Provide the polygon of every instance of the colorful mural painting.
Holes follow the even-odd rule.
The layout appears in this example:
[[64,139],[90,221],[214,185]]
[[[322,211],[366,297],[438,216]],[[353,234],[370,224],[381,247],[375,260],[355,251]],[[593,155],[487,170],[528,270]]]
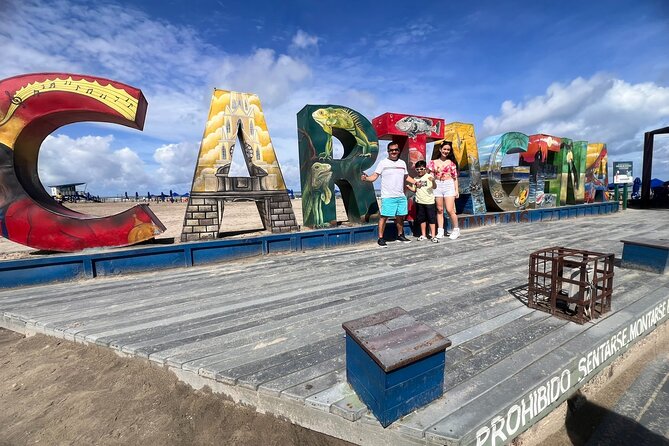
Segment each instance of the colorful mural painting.
[[398,144],[401,150],[400,159],[404,160],[409,170],[409,175],[415,176],[416,172],[414,166],[417,161],[426,159],[426,144],[443,138],[444,126],[444,119],[415,116],[397,113],[385,113],[372,119],[372,124],[377,134],[379,139],[384,140],[392,141]]
[[138,129],[143,129],[147,103],[141,91],[127,85],[103,78],[64,73],[40,73],[14,77],[0,81],[0,91],[6,92],[0,98],[0,234],[15,242],[42,250],[69,252],[96,247],[126,246],[150,239],[166,230],[147,205],[138,205],[116,215],[105,217],[96,217],[73,211],[56,202],[44,189],[38,175],[37,162],[41,144],[48,135],[64,125],[85,121],[110,122]]
[[558,173],[562,157],[560,150],[560,145],[561,139],[550,135],[540,134],[530,135],[528,141],[528,150],[520,156],[522,164],[529,166],[529,187],[528,202],[525,208],[534,208],[551,207],[556,205],[556,198],[559,194],[559,189],[560,185]]
[[528,145],[528,135],[516,132],[509,132],[500,135],[490,136],[481,141],[479,148],[479,153],[481,161],[481,175],[487,209],[494,211],[512,211],[526,208],[529,192],[529,167],[516,164],[507,165],[503,162],[508,155],[517,153],[521,155],[527,151]]
[[564,145],[565,152],[560,174],[561,182],[560,197],[559,206],[585,203],[585,178],[587,150],[588,145],[587,141],[574,141],[563,139],[563,141],[569,141],[569,143]]
[[[220,224],[223,217],[225,202],[246,201],[255,201],[265,230],[269,228],[274,232],[286,232],[299,230],[275,151],[269,133],[258,95],[215,89],[212,96],[209,113],[200,148],[181,237],[182,241],[214,238],[218,237]],[[250,176],[230,176],[233,157],[237,143]]]
[[587,145],[587,151],[585,177],[585,192],[584,199],[586,203],[599,202],[608,200],[608,192],[607,194],[609,180],[607,167],[608,161],[607,148],[605,143],[592,143]]
[[[303,219],[303,226],[318,228],[334,226],[338,224],[336,216],[335,183],[339,189],[349,221],[354,222],[368,222],[373,217],[378,217],[378,206],[373,185],[360,179],[360,172],[371,167],[378,156],[378,139],[372,125],[364,116],[349,108],[336,105],[307,105],[297,115]],[[334,159],[332,136],[339,140],[344,148],[342,159]]]
[[[399,158],[405,161],[410,176],[414,177],[418,174],[415,169],[415,163],[420,160],[426,160],[426,146],[428,142],[443,139],[444,125],[444,119],[409,115],[398,113],[385,113],[372,119],[372,124],[377,134],[379,139],[392,141],[398,144],[401,150]],[[415,213],[415,206],[413,200],[409,200],[409,220],[413,220]]]
[[[458,213],[466,213],[476,215],[485,214],[487,210],[485,204],[482,182],[478,147],[473,124],[454,122],[445,125],[443,141],[450,141],[455,155],[459,170],[459,176],[458,180],[460,196],[456,202],[456,209]],[[431,158],[435,159],[439,157],[438,147],[436,143]]]

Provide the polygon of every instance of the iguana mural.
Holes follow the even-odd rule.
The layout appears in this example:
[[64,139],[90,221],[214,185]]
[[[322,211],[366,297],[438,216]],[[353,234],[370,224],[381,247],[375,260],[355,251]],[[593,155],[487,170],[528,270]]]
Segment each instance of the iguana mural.
[[330,225],[329,220],[326,224],[322,207],[322,204],[328,205],[332,198],[332,192],[330,188],[330,182],[332,178],[332,169],[330,165],[318,162],[314,162],[311,166],[309,174],[306,180],[304,189],[302,190],[303,202],[304,221],[312,221],[314,227],[320,228]]
[[[378,154],[378,140],[371,124],[366,118],[354,110],[336,105],[307,105],[297,115],[298,127],[303,216],[303,226],[318,228],[338,225],[335,195],[335,185],[340,191],[348,222],[367,222],[378,215],[378,207],[373,184],[361,181],[361,172],[372,167]],[[337,137],[343,147],[343,155],[339,159],[333,158],[332,137]]]
[[[370,142],[362,128],[359,118],[348,110],[341,108],[328,107],[315,110],[312,114],[313,119],[319,124],[328,135],[333,136],[333,128],[345,130],[353,135],[358,145],[361,149],[361,153],[357,156],[371,157],[371,148],[374,147],[378,148],[378,142]],[[329,138],[325,147],[325,151],[319,154],[319,159],[332,159],[332,139]]]

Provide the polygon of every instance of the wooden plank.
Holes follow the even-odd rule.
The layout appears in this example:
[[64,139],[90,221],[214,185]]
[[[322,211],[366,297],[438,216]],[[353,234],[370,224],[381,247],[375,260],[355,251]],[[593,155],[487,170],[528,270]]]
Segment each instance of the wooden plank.
[[524,314],[520,317],[511,319],[505,324],[471,339],[459,345],[476,355],[485,350],[489,350],[496,347],[510,339],[515,340],[523,340],[523,338],[518,338],[518,335],[522,335],[525,331],[537,324],[550,318],[550,314],[536,310]]
[[318,393],[326,390],[340,383],[344,383],[346,379],[345,376],[345,369],[339,369],[313,379],[301,383],[293,387],[287,389],[282,392],[281,396],[288,399],[303,402],[307,398]]
[[302,351],[298,349],[283,353],[272,357],[270,361],[260,360],[220,372],[220,374],[229,377],[235,377],[239,385],[256,390],[260,384],[270,381],[336,357],[341,357],[344,353],[344,340],[340,337],[336,337],[334,344],[325,341],[319,345],[310,345]]
[[[150,323],[132,324],[128,329],[124,323],[121,328],[113,329],[85,337],[88,342],[99,342],[103,344],[107,344],[115,340],[120,339],[122,335],[127,334],[133,335],[135,331],[139,333],[141,338],[144,329],[156,328],[156,324]],[[172,323],[176,323],[186,321],[195,317],[204,317],[210,314],[207,310],[202,312],[185,313],[181,312],[176,316],[169,318],[163,318],[159,325],[166,326]],[[277,296],[272,294],[268,295],[264,293],[258,298],[254,302],[273,302],[277,300]],[[241,309],[245,307],[245,299],[240,298],[237,304],[225,306],[228,310]],[[337,284],[333,284],[328,287],[318,289],[317,292],[321,297],[327,294],[327,290],[331,288],[336,288]],[[300,290],[293,290],[293,295],[300,295]]]
[[[198,308],[205,308],[220,309],[222,311],[209,313],[199,317],[193,316],[167,325],[162,324],[155,330],[164,331],[163,335],[169,337],[175,330],[185,334],[190,329],[194,329],[192,336],[207,332],[206,326],[220,323],[217,317],[221,316],[220,322],[226,321],[237,314],[242,315],[254,313],[258,313],[307,301],[324,295],[322,287],[316,287],[306,292],[304,288],[296,290],[293,284],[288,284],[285,293],[280,288],[270,295],[258,293],[258,298],[250,297],[244,292],[239,292],[236,299],[226,298],[227,293],[222,296],[220,292],[215,293],[214,297],[205,299],[197,295]],[[165,314],[156,314],[155,308],[147,308],[133,314],[134,318],[130,318],[126,311],[110,319],[97,320],[95,324],[86,324],[86,330],[68,330],[76,338],[82,338],[103,328],[113,328],[132,327],[136,325],[137,317],[149,314],[149,318],[143,318],[144,321],[157,320],[163,320],[173,313],[183,314],[185,308],[168,307]],[[130,331],[118,336],[114,336],[114,340],[124,340],[130,343],[137,339],[146,338],[149,333],[141,329],[136,331]],[[343,288],[350,291],[363,289],[365,281],[361,280],[348,285]],[[194,301],[194,296],[188,296],[184,298],[188,303]],[[240,303],[246,304],[232,307],[231,304]],[[151,343],[150,339],[143,341]]]
[[[376,281],[367,289],[353,295],[347,296],[341,304],[332,315],[331,323],[326,328],[332,333],[343,332],[339,325],[344,318],[368,313],[392,304],[387,301],[375,299],[375,295],[389,293],[397,288],[401,283],[405,286],[421,283],[422,277],[407,280],[394,274],[387,281]],[[166,358],[169,364],[175,366],[179,364],[194,370],[207,366],[217,362],[228,360],[230,355],[226,352],[220,353],[216,344],[212,343],[210,347],[195,350],[189,349],[183,354],[177,353]],[[352,308],[349,312],[345,312],[342,308],[349,307],[358,300],[362,301],[359,306]],[[310,315],[306,315],[299,325],[304,327],[305,323],[310,330],[311,328],[308,324]],[[307,335],[303,337],[308,340]],[[239,360],[240,356],[235,357]]]
[[452,334],[448,335],[454,345],[461,346],[467,342],[484,334],[492,331],[512,321],[530,314],[534,311],[525,306],[518,307],[518,302],[511,302],[512,306],[512,309],[493,317],[491,317],[484,321],[476,324],[469,324],[469,328]]
[[325,390],[307,397],[305,400],[306,405],[329,413],[331,405],[355,394],[355,392],[347,382],[341,382]]
[[[447,365],[445,372],[445,380],[444,390],[447,391],[455,386],[468,380],[514,353],[524,348],[530,340],[542,337],[566,325],[566,321],[554,318],[545,318],[531,325],[526,325],[515,334],[502,338],[491,337],[492,343],[477,351],[471,349],[472,357],[458,363]],[[462,348],[468,348],[467,343]]]
[[339,400],[330,405],[330,412],[351,421],[356,421],[366,414],[368,410],[366,405],[362,402],[358,396],[354,393]]
[[265,382],[259,385],[258,390],[260,392],[275,396],[280,396],[281,392],[288,389],[310,381],[314,379],[337,370],[343,370],[345,367],[344,355],[342,354],[330,359],[279,377],[273,380]]

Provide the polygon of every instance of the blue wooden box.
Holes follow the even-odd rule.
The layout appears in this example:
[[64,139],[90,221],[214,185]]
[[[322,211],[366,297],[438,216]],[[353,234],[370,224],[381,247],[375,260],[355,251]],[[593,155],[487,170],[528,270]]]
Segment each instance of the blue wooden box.
[[384,427],[401,417],[443,395],[443,387],[445,356],[445,349],[451,345],[450,341],[426,325],[418,322],[403,309],[397,307],[347,322],[342,325],[346,333],[346,359],[347,379],[360,398]]
[[663,274],[669,270],[669,240],[635,239],[631,240],[620,240],[624,244],[621,262],[621,266],[627,268],[638,269]]

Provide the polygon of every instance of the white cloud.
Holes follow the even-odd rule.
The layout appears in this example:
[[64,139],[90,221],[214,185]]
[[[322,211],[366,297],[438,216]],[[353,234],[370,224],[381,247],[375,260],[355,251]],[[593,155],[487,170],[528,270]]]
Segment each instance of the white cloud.
[[304,49],[313,46],[317,46],[320,39],[316,36],[311,35],[307,33],[302,30],[298,30],[295,35],[292,39],[292,45],[296,48],[300,49]]
[[154,194],[163,191],[167,193],[169,189],[182,193],[190,191],[198,148],[196,143],[183,143],[162,145],[153,152],[153,163],[148,163],[141,159],[137,151],[127,147],[116,148],[113,135],[72,138],[63,134],[47,137],[41,147],[38,167],[40,179],[45,186],[83,182],[87,183],[88,191],[95,195],[110,196],[121,195],[125,192],[145,195],[149,191]]
[[286,100],[289,95],[311,76],[311,70],[307,64],[296,58],[283,54],[277,55],[274,50],[262,48],[257,50],[249,56],[232,56],[225,58],[217,71],[216,85],[224,85],[225,89],[258,94],[264,105],[273,106]]
[[164,145],[155,150],[153,158],[159,165],[155,175],[155,182],[159,184],[158,188],[162,190],[172,189],[177,190],[182,193],[190,191],[196,161],[198,152],[198,146],[194,143],[180,143]]
[[[669,125],[669,88],[650,82],[633,84],[599,73],[589,79],[577,78],[568,84],[554,83],[548,87],[545,94],[517,103],[509,100],[502,103],[499,115],[486,117],[483,123],[483,133],[480,137],[508,131],[520,131],[527,134],[544,133],[573,139],[607,143],[610,160],[633,160],[635,164],[635,174],[641,176],[641,157],[643,148],[644,132]],[[657,138],[654,160],[654,175],[669,176],[668,147],[663,139]]]
[[131,189],[135,186],[143,188],[149,187],[154,182],[148,173],[145,164],[136,152],[126,147],[116,149],[112,147],[114,140],[113,136],[86,136],[75,139],[65,135],[47,136],[41,147],[38,168],[42,183],[47,186],[51,185],[84,182],[89,184],[89,191],[97,195],[106,195],[105,191],[123,191]]

